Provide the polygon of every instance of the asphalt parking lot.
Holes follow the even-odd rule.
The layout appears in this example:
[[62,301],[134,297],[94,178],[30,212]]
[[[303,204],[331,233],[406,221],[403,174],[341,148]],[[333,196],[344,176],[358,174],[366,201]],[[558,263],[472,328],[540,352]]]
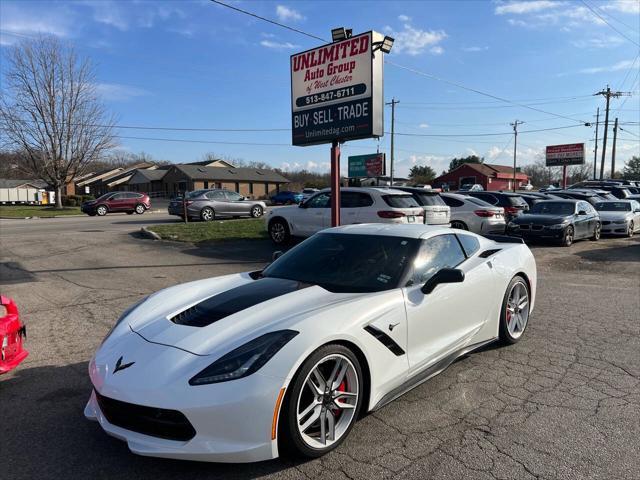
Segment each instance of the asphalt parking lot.
[[131,454],[123,443],[104,434],[97,424],[85,421],[82,413],[91,388],[87,373],[87,362],[119,314],[137,299],[156,290],[180,282],[254,269],[268,262],[274,247],[268,242],[237,242],[232,245],[197,246],[138,239],[135,233],[143,225],[173,220],[162,214],[139,216],[120,215],[32,220],[0,220],[0,292],[15,299],[28,326],[30,357],[15,371],[0,379],[0,477],[11,479],[74,478],[200,479],[233,478],[324,479],[431,478],[516,479],[639,479],[640,462],[640,238],[577,242],[570,248],[534,246],[539,275],[537,304],[522,342],[510,347],[491,347],[456,362],[448,370],[380,410],[360,420],[343,446],[321,459],[297,464],[285,459],[249,465],[226,465],[184,462],[141,457]]

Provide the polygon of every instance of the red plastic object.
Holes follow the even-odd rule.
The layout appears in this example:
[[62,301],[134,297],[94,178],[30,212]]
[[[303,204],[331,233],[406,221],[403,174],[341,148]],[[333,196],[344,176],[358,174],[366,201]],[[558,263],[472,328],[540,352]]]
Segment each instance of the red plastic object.
[[0,318],[0,374],[7,373],[15,368],[28,356],[28,352],[23,347],[23,342],[26,337],[26,327],[20,322],[18,309],[14,301],[11,299],[0,295],[0,304],[3,308],[0,307],[0,315],[5,308],[7,313]]

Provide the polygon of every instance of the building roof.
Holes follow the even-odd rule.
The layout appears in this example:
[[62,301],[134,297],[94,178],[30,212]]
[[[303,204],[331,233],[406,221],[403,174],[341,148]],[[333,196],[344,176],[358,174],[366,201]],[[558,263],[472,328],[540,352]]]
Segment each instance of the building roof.
[[102,174],[92,179],[88,179],[77,184],[80,186],[88,184],[89,185],[107,184],[110,186],[118,184],[123,182],[116,182],[124,177],[130,177],[138,169],[151,168],[155,167],[155,164],[147,162],[144,162],[126,167],[121,167],[116,170],[108,172],[107,174]]
[[239,168],[211,167],[188,164],[178,164],[174,166],[188,177],[194,180],[242,181],[259,182],[284,183],[289,183],[289,180],[275,171],[271,170],[251,168]]
[[205,160],[193,162],[189,162],[185,164],[190,165],[209,166],[224,167],[234,167],[234,165],[227,161],[220,159],[213,159],[215,160],[208,159],[210,160]]
[[162,179],[166,173],[167,173],[168,169],[163,168],[161,169],[138,169],[132,174],[131,180],[136,180],[135,182],[131,181],[128,183],[149,183],[153,181],[157,181]]
[[48,185],[46,181],[40,180],[16,179],[0,179],[0,188],[16,188],[25,187],[44,188]]
[[[513,179],[513,167],[502,165],[498,165],[483,163],[463,163],[453,170],[434,179],[437,180],[442,177],[455,173],[459,168],[468,167],[488,177],[494,178]],[[524,173],[516,170],[516,179],[521,180],[527,180],[528,176]]]

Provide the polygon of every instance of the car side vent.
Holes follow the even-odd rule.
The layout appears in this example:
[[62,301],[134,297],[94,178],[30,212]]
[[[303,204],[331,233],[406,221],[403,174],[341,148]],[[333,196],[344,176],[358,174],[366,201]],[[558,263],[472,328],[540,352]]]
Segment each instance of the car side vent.
[[404,350],[390,337],[385,333],[377,328],[371,325],[367,325],[364,329],[378,340],[394,354],[397,356],[401,356],[405,354]]
[[500,251],[502,250],[500,249],[490,249],[483,252],[478,255],[481,258],[487,258],[491,256]]

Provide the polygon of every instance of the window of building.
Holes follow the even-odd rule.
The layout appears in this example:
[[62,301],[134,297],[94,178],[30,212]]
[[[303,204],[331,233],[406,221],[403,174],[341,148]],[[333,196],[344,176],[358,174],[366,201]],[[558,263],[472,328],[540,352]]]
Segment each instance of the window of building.
[[204,189],[208,189],[209,187],[209,183],[208,181],[204,181]]
[[253,188],[253,183],[251,182],[249,182],[249,193],[252,194],[254,193]]
[[239,182],[235,182],[235,192],[238,193],[239,193],[240,189],[239,184]]

